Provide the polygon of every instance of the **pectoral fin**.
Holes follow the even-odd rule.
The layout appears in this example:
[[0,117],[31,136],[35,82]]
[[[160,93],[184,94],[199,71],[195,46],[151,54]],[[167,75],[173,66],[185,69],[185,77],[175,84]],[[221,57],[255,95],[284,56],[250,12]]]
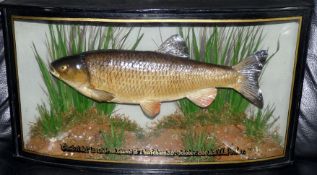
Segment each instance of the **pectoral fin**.
[[217,89],[215,88],[205,88],[207,89],[202,89],[189,94],[189,95],[186,96],[187,98],[197,105],[201,107],[206,107],[210,105],[213,101],[215,98],[217,94]]
[[110,93],[102,90],[92,89],[90,89],[91,98],[92,98],[97,101],[100,102],[107,102],[111,101],[114,97],[113,94]]
[[160,111],[160,102],[148,101],[144,101],[146,102],[141,102],[140,105],[144,113],[149,117],[154,118]]

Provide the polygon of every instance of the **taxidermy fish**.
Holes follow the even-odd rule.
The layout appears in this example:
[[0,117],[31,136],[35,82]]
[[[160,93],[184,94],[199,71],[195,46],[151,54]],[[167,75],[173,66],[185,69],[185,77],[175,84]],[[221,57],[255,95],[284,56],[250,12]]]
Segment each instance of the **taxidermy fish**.
[[160,103],[164,101],[172,101],[184,98],[187,98],[200,107],[207,107],[212,103],[217,94],[217,88],[231,88],[237,91],[257,107],[263,108],[263,99],[261,91],[259,88],[258,79],[268,54],[265,50],[258,51],[233,67],[210,64],[189,59],[188,50],[184,41],[179,35],[174,35],[164,41],[157,51],[138,51],[116,50],[102,50],[86,52],[77,55],[64,57],[51,63],[50,70],[53,75],[86,96],[99,102],[109,102],[135,104],[139,104],[145,114],[149,117],[155,117],[160,111]]

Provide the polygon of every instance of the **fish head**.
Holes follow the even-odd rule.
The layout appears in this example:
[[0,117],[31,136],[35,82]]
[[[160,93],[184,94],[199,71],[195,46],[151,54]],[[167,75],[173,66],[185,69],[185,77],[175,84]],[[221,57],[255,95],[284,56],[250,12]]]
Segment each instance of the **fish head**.
[[55,76],[56,78],[60,79],[68,84],[73,87],[76,88],[83,85],[88,83],[89,81],[89,76],[88,72],[87,67],[81,55],[76,55],[78,56],[67,56],[52,62],[50,65],[50,70],[51,74]]

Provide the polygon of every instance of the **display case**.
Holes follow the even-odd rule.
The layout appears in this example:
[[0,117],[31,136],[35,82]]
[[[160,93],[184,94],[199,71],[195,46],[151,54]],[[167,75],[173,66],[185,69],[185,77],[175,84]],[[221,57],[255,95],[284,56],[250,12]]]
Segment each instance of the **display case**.
[[15,157],[62,166],[77,166],[83,168],[97,168],[114,171],[174,172],[189,171],[223,171],[235,169],[255,169],[263,167],[275,167],[290,164],[293,160],[294,143],[306,55],[307,40],[312,4],[308,1],[291,0],[239,1],[230,0],[202,1],[156,1],[142,0],[133,2],[112,0],[83,2],[75,1],[56,1],[8,0],[1,4],[10,97],[11,116],[15,145]]

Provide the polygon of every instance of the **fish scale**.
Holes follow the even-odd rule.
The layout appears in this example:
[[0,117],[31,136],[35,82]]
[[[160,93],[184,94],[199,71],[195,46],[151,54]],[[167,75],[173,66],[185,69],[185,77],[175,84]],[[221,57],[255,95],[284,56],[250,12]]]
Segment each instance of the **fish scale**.
[[[90,54],[85,57],[85,61],[89,71],[91,84],[98,89],[115,94],[116,96],[126,100],[133,99],[134,101],[143,100],[144,98],[151,99],[176,99],[182,96],[184,97],[190,91],[211,87],[220,86],[224,83],[236,82],[237,78],[237,74],[234,70],[204,63],[193,62],[193,61],[187,59],[177,58],[174,56],[152,52],[139,52],[136,54],[130,51],[122,51],[118,52],[114,51],[105,53]],[[224,76],[228,74],[232,76]]]
[[86,52],[76,55],[62,58],[51,63],[51,73],[86,96],[100,102],[110,102],[134,104],[139,104],[146,115],[150,117],[156,116],[160,111],[160,102],[177,100],[186,97],[200,107],[206,107],[211,104],[216,97],[217,93],[217,88],[232,88],[240,93],[259,108],[263,108],[263,99],[261,91],[259,88],[258,79],[268,54],[265,50],[258,51],[233,67],[210,64],[196,61],[189,59],[188,49],[184,40],[178,35],[173,35],[168,39],[155,51],[137,51],[115,50],[105,50]]

